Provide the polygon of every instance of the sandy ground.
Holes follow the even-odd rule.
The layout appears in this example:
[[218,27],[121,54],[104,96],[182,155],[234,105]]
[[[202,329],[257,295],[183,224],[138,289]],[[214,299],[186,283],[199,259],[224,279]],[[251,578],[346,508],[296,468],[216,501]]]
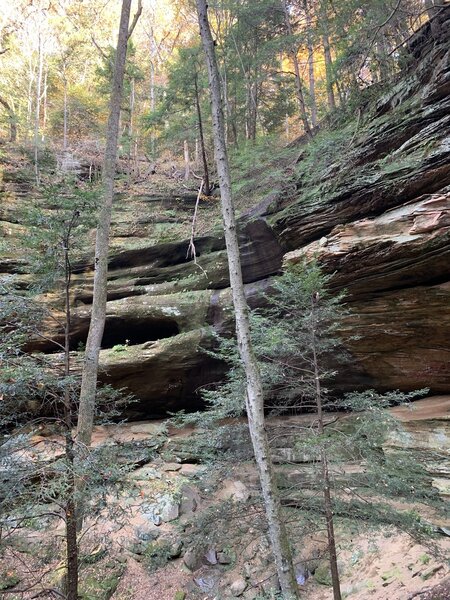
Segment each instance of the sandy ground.
[[[136,540],[136,532],[139,527],[148,527],[149,523],[141,508],[160,494],[175,489],[179,478],[194,487],[199,483],[196,477],[203,469],[200,465],[163,463],[160,459],[145,466],[132,473],[133,494],[129,491],[118,500],[126,507],[126,519],[121,527],[104,517],[96,524],[90,523],[92,539],[91,548],[101,539],[108,556],[95,567],[100,575],[107,564],[119,559],[126,566],[111,600],[223,600],[234,597],[228,587],[238,578],[246,575],[248,561],[240,550],[248,545],[249,533],[243,534],[242,539],[231,534],[222,543],[235,546],[237,556],[231,565],[224,567],[205,565],[199,571],[189,572],[181,557],[170,561],[157,571],[151,572],[145,560],[129,550],[130,541]],[[436,556],[429,548],[416,542],[406,535],[391,529],[353,533],[343,530],[338,534],[342,597],[352,600],[450,600],[450,580],[448,564],[450,553],[450,537],[440,536],[437,542],[439,552]],[[160,433],[163,423],[153,421],[95,428],[94,445],[145,440]],[[24,575],[21,586],[40,570],[55,570],[57,562],[50,557],[45,566],[39,567],[39,539],[48,541],[49,532],[30,531],[30,546],[35,544],[34,558],[30,553],[3,556],[0,573],[12,568]],[[392,410],[404,422],[431,421],[439,420],[443,424],[450,416],[450,397],[442,396],[415,402],[413,408],[398,407]],[[197,517],[206,508],[224,499],[230,490],[244,486],[251,489],[255,478],[254,467],[249,464],[235,464],[231,481],[220,480],[216,491],[209,495],[202,492]],[[268,550],[263,550],[256,560],[265,559],[266,573],[247,578],[247,587],[241,597],[245,600],[261,598],[262,589],[256,584],[271,576],[273,571]],[[319,584],[311,576],[300,589],[302,598],[310,600],[332,600],[332,588]],[[220,574],[221,580],[220,592],[211,593],[202,591],[195,581],[212,574]],[[164,522],[157,528],[160,537],[176,531],[178,521]],[[9,593],[0,593],[1,598],[27,599],[33,597],[50,598],[55,596],[42,594],[36,597],[36,591],[15,596]],[[248,507],[236,503],[236,511],[241,522],[249,522]],[[190,437],[191,428],[169,430],[169,438]],[[311,548],[304,550],[314,540],[297,540],[297,551],[308,554]],[[60,541],[63,537],[63,527],[61,523],[52,529],[52,534]],[[48,448],[49,436],[41,439],[42,449]],[[287,421],[310,418],[306,417],[287,417]],[[323,548],[323,537],[317,544]],[[52,556],[60,555],[61,547]]]
[[[415,543],[404,534],[397,534],[390,537],[379,535],[370,537],[360,536],[354,539],[350,548],[340,553],[340,562],[347,565],[342,568],[341,585],[343,597],[355,600],[405,600],[416,598],[420,600],[450,600],[450,583],[449,572],[444,560],[433,558],[426,548]],[[189,574],[182,564],[182,560],[175,561],[167,567],[151,575],[136,561],[130,560],[113,600],[174,600],[176,591],[194,588],[186,592],[186,600],[213,599],[226,599],[234,596],[225,590],[217,595],[203,594],[191,584],[195,574]],[[310,600],[332,600],[333,595],[330,587],[318,584],[311,578],[304,586],[300,586],[301,597]],[[258,592],[248,587],[242,598],[247,598]],[[450,547],[448,543],[442,543],[442,552],[448,551]],[[430,594],[432,589],[437,589],[437,595]]]

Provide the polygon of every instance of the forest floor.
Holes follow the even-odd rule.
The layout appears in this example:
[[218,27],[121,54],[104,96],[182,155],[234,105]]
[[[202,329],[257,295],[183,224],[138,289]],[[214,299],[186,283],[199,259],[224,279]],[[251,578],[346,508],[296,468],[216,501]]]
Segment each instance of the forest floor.
[[[419,600],[448,600],[450,596],[450,580],[447,569],[442,563],[431,558],[425,547],[414,543],[406,534],[395,534],[385,531],[369,537],[364,534],[352,538],[353,550],[341,551],[340,560],[351,563],[351,569],[346,569],[341,576],[341,590],[344,598],[350,598],[354,600],[409,600],[415,598]],[[135,560],[130,559],[116,591],[112,598],[116,600],[175,600],[177,591],[191,589],[191,593],[186,592],[186,599],[232,598],[236,596],[231,591],[232,582],[239,580],[239,569],[229,572],[230,588],[229,594],[224,590],[219,594],[202,593],[200,588],[192,590],[192,576],[186,570],[180,558],[155,574],[149,574],[145,567]],[[330,586],[319,583],[313,577],[303,585],[298,586],[301,597],[310,600],[332,600],[333,594]],[[271,598],[270,592],[265,596],[261,596],[258,588],[247,587],[244,598]],[[203,580],[207,581],[207,576],[197,573],[194,582]]]
[[[206,600],[240,597],[246,600],[272,598],[276,585],[259,497],[256,472],[248,457],[224,466],[199,461],[193,427],[175,429],[157,421],[96,427],[93,446],[113,445],[119,462],[126,456],[131,465],[126,485],[106,498],[108,507],[87,519],[82,543],[81,596],[84,600]],[[356,522],[350,518],[336,518],[342,597],[354,600],[450,600],[450,574],[447,561],[450,546],[448,534],[418,540],[394,527]],[[64,527],[62,521],[49,516],[39,520],[30,517],[25,528],[16,533],[10,548],[3,556],[0,571],[0,588],[4,597],[13,600],[58,597],[48,591],[58,583],[63,566],[60,558],[63,554]],[[288,513],[288,525],[295,552],[296,570],[301,597],[310,600],[332,600],[332,593],[326,557],[326,538],[313,517],[291,509]],[[450,396],[418,402],[417,412],[397,409],[403,420],[418,420],[420,416],[436,420],[448,413]],[[39,435],[34,438],[35,450],[41,458],[49,454],[51,436]],[[420,515],[446,532],[448,524],[422,506],[414,506]],[[150,459],[141,458],[150,440],[155,451]],[[288,417],[303,422],[307,416]],[[297,473],[308,467],[296,464]],[[57,509],[49,504],[48,513]],[[396,508],[407,510],[398,502]]]

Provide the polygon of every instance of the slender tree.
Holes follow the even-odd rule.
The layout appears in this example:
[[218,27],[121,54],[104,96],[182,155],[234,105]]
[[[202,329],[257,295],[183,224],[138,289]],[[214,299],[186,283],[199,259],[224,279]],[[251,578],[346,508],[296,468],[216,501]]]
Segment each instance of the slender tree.
[[328,102],[328,106],[329,110],[335,110],[336,104],[334,92],[333,87],[333,76],[332,74],[333,68],[330,45],[328,30],[326,26],[326,17],[324,17],[324,31],[322,37],[324,55],[325,59],[326,77],[327,98]]
[[[76,487],[74,467],[75,463],[75,457],[74,440],[72,434],[72,400],[69,387],[66,385],[63,398],[64,414],[63,420],[64,424],[65,451],[67,466],[67,495],[64,507],[65,517],[67,566],[66,588],[67,600],[78,600],[78,585],[79,581],[78,562],[77,520],[76,511]],[[64,334],[64,377],[69,378],[71,374],[70,355],[71,311],[70,293],[72,269],[70,255],[70,249],[73,233],[80,215],[79,210],[74,210],[66,226],[62,240],[63,263],[64,277],[64,303],[65,311]]]
[[203,125],[203,121],[200,104],[200,98],[198,82],[198,74],[196,71],[194,79],[195,97],[197,115],[199,134],[201,150],[203,169],[203,192],[207,197],[210,193],[210,188],[209,171],[206,152],[205,138],[204,134]]
[[[202,193],[208,196],[210,192],[210,179],[206,148],[204,118],[202,112],[202,98],[205,87],[205,79],[204,66],[200,61],[200,48],[196,46],[185,48],[180,48],[177,58],[171,65],[168,72],[168,83],[163,100],[159,109],[150,113],[148,117],[148,122],[153,135],[154,124],[162,129],[167,140],[172,138],[179,139],[181,135],[186,136],[183,141],[185,168],[185,180],[189,179],[188,158],[189,150],[186,146],[192,141],[192,130],[195,126],[195,161],[197,162],[200,152],[203,170],[202,178],[204,183]],[[165,126],[175,112],[180,114],[169,132]]]
[[[340,581],[337,560],[336,542],[334,528],[333,505],[331,495],[331,484],[327,453],[322,443],[320,449],[321,471],[324,502],[324,509],[327,531],[329,556],[334,600],[341,600]],[[318,428],[318,434],[323,437],[324,431],[323,395],[318,354],[318,342],[317,337],[320,332],[317,314],[320,300],[320,292],[316,289],[311,296],[311,306],[309,324],[308,324],[311,343],[312,363],[315,386],[315,398],[317,414]]]
[[38,36],[38,61],[36,82],[35,95],[35,109],[34,132],[34,163],[36,183],[39,184],[40,180],[39,173],[39,165],[38,161],[40,121],[41,97],[42,82],[44,58],[43,50],[42,37],[41,31],[39,29]]
[[10,103],[4,98],[0,96],[0,103],[5,109],[7,111],[10,130],[10,135],[9,142],[15,142],[17,138],[17,118],[13,109]]
[[309,0],[304,0],[303,5],[305,16],[307,32],[308,63],[309,90],[311,113],[311,123],[313,128],[317,126],[317,104],[315,86],[314,57],[313,32],[312,16],[311,12],[312,10],[312,6],[310,6]]
[[289,36],[289,47],[288,51],[294,66],[296,95],[299,107],[300,114],[300,118],[303,124],[304,129],[307,136],[312,137],[312,132],[310,127],[306,110],[306,106],[303,91],[303,84],[300,71],[300,67],[297,54],[297,47],[292,41],[293,31],[288,6],[286,0],[282,0],[282,6],[285,22],[287,35]]
[[269,445],[264,422],[263,389],[258,365],[251,343],[248,312],[242,276],[235,216],[231,190],[231,183],[225,136],[220,79],[215,53],[214,43],[209,25],[206,0],[197,0],[197,7],[201,38],[206,58],[211,96],[215,157],[221,194],[222,212],[229,267],[229,271],[236,322],[236,331],[239,351],[246,375],[246,408],[252,442],[257,465],[268,523],[270,540],[280,585],[284,598],[299,598],[289,542],[281,514],[281,508],[270,455]]
[[127,42],[142,11],[141,3],[129,30],[129,21],[131,5],[131,0],[123,0],[122,6],[110,104],[110,114],[108,123],[106,145],[102,176],[103,188],[102,201],[99,213],[96,240],[94,268],[94,284],[92,308],[90,326],[86,346],[81,388],[77,432],[78,442],[86,446],[90,446],[95,410],[95,403],[100,347],[103,335],[106,311],[109,237],[112,209],[120,113],[127,49]]

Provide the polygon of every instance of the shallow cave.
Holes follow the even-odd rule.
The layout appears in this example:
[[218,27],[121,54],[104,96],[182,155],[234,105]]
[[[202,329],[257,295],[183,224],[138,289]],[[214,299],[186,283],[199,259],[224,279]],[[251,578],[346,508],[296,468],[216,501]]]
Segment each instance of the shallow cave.
[[160,320],[143,320],[137,319],[133,320],[120,318],[111,318],[106,320],[105,328],[101,346],[102,349],[108,349],[120,344],[133,346],[134,345],[166,338],[172,337],[179,334],[179,328],[176,322],[170,319]]
[[[118,345],[134,345],[175,336],[180,332],[176,321],[169,319],[154,319],[150,320],[115,317],[106,319],[105,327],[101,347],[103,349],[108,349]],[[85,323],[83,327],[71,336],[71,350],[79,350],[80,344],[85,345],[87,339],[89,323]],[[45,348],[44,351],[56,351],[53,347],[49,348]]]

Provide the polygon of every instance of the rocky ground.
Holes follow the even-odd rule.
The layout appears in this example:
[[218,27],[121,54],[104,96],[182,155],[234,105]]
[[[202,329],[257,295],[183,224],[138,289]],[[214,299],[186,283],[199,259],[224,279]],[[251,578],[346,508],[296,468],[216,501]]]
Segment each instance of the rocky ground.
[[[191,600],[241,597],[248,600],[271,598],[276,589],[276,580],[264,528],[254,464],[241,452],[242,460],[219,464],[209,462],[198,444],[193,427],[176,429],[161,422],[142,422],[96,427],[93,446],[113,445],[117,462],[128,463],[129,469],[124,486],[107,496],[106,507],[87,520],[82,544],[81,590],[83,600]],[[348,518],[337,518],[338,551],[344,597],[356,600],[403,600],[414,599],[443,600],[450,598],[447,560],[450,547],[448,521],[424,506],[414,506],[415,510],[439,532],[431,539],[417,540],[391,526],[370,524]],[[47,590],[57,583],[64,565],[56,557],[62,553],[63,523],[50,515],[40,519],[29,519],[25,528],[13,537],[13,544],[3,556],[0,583],[7,598],[54,598]],[[309,523],[310,516],[289,508],[288,521],[295,550],[297,575],[303,597],[312,600],[327,600],[332,598],[326,555],[325,532]],[[439,466],[430,465],[433,481],[444,497],[448,497],[448,445],[442,445],[442,434],[450,416],[450,397],[438,397],[415,403],[412,408],[393,409],[403,421],[411,452],[438,447],[443,459]],[[55,441],[51,436],[35,435],[35,456],[51,458]],[[311,465],[297,461],[289,466],[293,480],[301,482]],[[308,417],[288,417],[290,424],[304,424]],[[395,438],[389,441],[384,451],[392,450],[400,441]],[[408,510],[412,507],[397,502],[395,508]],[[19,592],[37,580],[31,592]],[[274,432],[280,418],[268,423]],[[57,507],[49,504],[47,512],[57,511]]]

